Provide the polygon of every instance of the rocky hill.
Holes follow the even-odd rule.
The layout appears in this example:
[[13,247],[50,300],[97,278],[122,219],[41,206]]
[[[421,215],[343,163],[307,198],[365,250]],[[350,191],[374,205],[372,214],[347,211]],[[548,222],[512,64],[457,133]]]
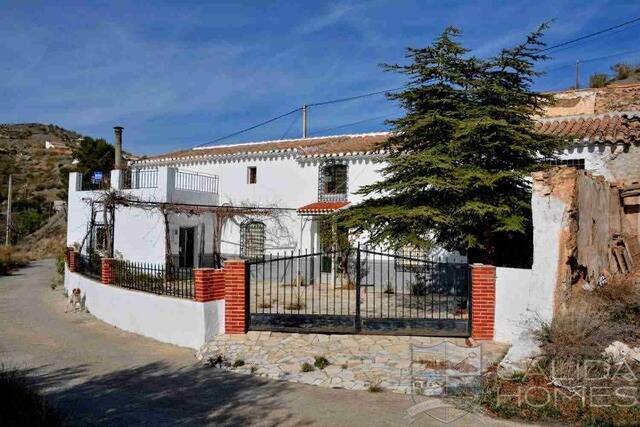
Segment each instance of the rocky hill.
[[0,243],[4,244],[6,218],[5,216],[9,174],[12,175],[13,189],[13,207],[12,224],[14,243],[18,244],[20,251],[39,258],[53,255],[64,245],[65,229],[65,213],[56,213],[53,209],[53,201],[60,200],[67,183],[67,172],[72,166],[72,149],[78,145],[83,136],[76,132],[53,125],[31,123],[29,124],[4,124],[0,126]]
[[[45,202],[50,203],[59,198],[58,193],[66,185],[61,178],[61,170],[70,168],[72,164],[71,149],[77,145],[82,136],[76,132],[53,125],[35,124],[17,124],[13,125],[0,125],[0,201],[4,204],[6,200],[8,178],[9,174],[13,174],[13,189],[14,199],[41,197]],[[45,148],[46,140],[55,145],[49,149]]]

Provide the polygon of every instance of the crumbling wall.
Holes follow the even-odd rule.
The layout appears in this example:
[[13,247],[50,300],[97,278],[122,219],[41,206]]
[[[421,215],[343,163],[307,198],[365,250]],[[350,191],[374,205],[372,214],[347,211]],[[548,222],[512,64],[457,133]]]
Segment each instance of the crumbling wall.
[[[626,185],[640,181],[640,146],[635,143],[631,144],[626,144],[615,149],[615,151],[603,158],[604,162],[604,168],[607,169],[615,182],[621,184]],[[640,118],[635,118],[632,125],[640,128]]]
[[534,230],[534,243],[533,284],[541,289],[531,289],[546,298],[537,310],[539,319],[550,321],[554,312],[560,308],[565,300],[565,293],[570,291],[572,271],[571,260],[576,251],[577,211],[576,207],[577,193],[577,171],[573,168],[555,168],[548,171],[533,174],[532,214]]

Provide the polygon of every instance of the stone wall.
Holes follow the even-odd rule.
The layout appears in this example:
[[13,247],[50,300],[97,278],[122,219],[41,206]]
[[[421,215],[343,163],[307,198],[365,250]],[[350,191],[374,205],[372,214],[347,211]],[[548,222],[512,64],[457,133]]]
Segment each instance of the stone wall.
[[636,111],[640,110],[640,84],[629,84],[627,85],[613,85],[603,88],[589,88],[574,90],[570,90],[553,93],[555,102],[545,110],[545,116],[551,117],[556,116],[567,116],[587,114],[598,114],[612,112]]

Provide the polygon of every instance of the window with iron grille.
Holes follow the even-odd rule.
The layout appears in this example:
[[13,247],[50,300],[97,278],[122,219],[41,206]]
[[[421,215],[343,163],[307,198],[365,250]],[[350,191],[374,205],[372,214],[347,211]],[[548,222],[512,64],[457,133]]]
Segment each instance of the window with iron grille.
[[249,221],[241,225],[240,232],[240,253],[241,257],[249,259],[259,259],[264,257],[265,251],[265,224],[258,221]]
[[108,236],[111,232],[111,228],[107,225],[103,224],[94,224],[92,232],[92,243],[91,247],[92,251],[101,253],[109,250],[107,245],[108,241]]
[[319,176],[319,201],[341,201],[347,199],[348,187],[348,167],[346,164],[330,162],[321,166]]
[[573,167],[579,170],[585,170],[585,159],[580,158],[578,159],[552,159],[548,160],[549,165],[554,166],[566,166]]

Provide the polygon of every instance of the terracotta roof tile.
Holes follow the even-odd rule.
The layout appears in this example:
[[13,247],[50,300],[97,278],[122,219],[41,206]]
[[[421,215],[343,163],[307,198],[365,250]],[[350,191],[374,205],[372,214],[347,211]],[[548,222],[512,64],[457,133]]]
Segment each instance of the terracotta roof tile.
[[[389,137],[389,132],[367,134],[331,136],[313,138],[284,140],[221,146],[198,149],[185,150],[139,159],[140,163],[159,161],[167,162],[208,157],[293,152],[303,157],[319,157],[379,153],[379,144]],[[625,143],[640,142],[640,113],[635,112],[627,113],[613,113],[594,115],[568,116],[544,118],[537,119],[536,130],[543,134],[564,137],[575,143]]]
[[609,113],[611,114],[595,115],[575,116],[539,119],[537,126],[537,131],[546,135],[554,135],[567,138],[576,142],[593,143],[625,143],[640,142],[640,116],[630,113]]
[[340,201],[338,202],[315,202],[304,206],[297,209],[297,212],[301,214],[328,214],[345,207],[351,203],[347,201]]

